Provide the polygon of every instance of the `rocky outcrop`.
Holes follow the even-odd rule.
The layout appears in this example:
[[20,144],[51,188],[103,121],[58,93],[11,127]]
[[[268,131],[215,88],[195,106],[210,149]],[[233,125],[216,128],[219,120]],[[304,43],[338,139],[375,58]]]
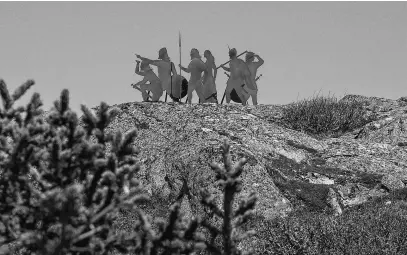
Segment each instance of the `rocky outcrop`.
[[392,100],[359,96],[348,96],[341,100],[357,99],[363,101],[368,113],[377,115],[377,120],[361,128],[337,138],[327,138],[319,140],[305,134],[285,128],[280,124],[283,106],[273,105],[245,106],[233,104],[225,105],[208,104],[192,105],[168,103],[128,103],[116,105],[121,111],[109,128],[112,131],[118,130],[126,132],[134,128],[138,128],[138,137],[134,143],[141,149],[140,160],[142,167],[140,177],[149,193],[163,202],[161,206],[167,208],[173,202],[180,201],[184,212],[190,217],[203,212],[199,202],[201,188],[206,188],[213,193],[220,195],[219,189],[214,182],[214,174],[209,165],[210,162],[222,163],[220,147],[225,139],[231,144],[231,155],[234,162],[243,157],[248,159],[243,175],[243,190],[240,196],[248,196],[252,191],[256,192],[259,198],[254,214],[265,219],[271,219],[279,215],[284,216],[296,206],[313,206],[319,210],[329,205],[339,215],[347,207],[366,202],[373,197],[382,196],[392,190],[402,187],[407,180],[407,152],[405,147],[399,145],[406,140],[407,100]]
[[232,160],[236,161],[243,157],[249,159],[242,177],[244,185],[241,195],[246,196],[254,191],[261,197],[256,208],[256,213],[269,219],[281,214],[285,214],[291,209],[289,201],[281,194],[274,184],[272,177],[268,175],[266,166],[275,156],[282,155],[299,163],[307,160],[311,152],[297,148],[289,143],[301,144],[313,151],[322,151],[324,147],[322,143],[304,134],[285,129],[255,114],[257,109],[235,105],[228,105],[218,106],[214,104],[188,105],[153,103],[129,103],[118,106],[122,112],[111,125],[111,129],[125,132],[135,127],[140,131],[136,143],[141,149],[140,159],[143,166],[141,173],[145,185],[151,194],[160,196],[165,200],[175,200],[179,195],[183,186],[188,185],[190,193],[187,197],[192,206],[184,206],[197,209],[199,202],[199,189],[207,188],[216,194],[218,189],[214,184],[214,175],[209,165],[210,162],[221,162],[220,146],[226,138],[231,144]]
[[375,114],[377,116],[377,120],[370,123],[355,132],[354,138],[372,142],[389,144],[401,146],[407,146],[407,97],[402,97],[397,100],[393,100],[374,97],[367,97],[351,95],[347,95],[341,100],[357,100],[363,102],[366,109],[369,115]]

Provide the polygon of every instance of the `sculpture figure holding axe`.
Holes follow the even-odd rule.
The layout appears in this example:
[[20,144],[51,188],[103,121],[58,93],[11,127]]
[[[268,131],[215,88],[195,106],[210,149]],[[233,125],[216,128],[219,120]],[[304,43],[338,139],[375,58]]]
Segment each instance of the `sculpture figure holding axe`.
[[243,60],[237,58],[237,52],[235,48],[229,50],[229,54],[230,60],[229,64],[230,68],[224,66],[226,63],[220,66],[226,71],[230,72],[230,76],[227,82],[227,85],[225,93],[226,97],[226,102],[230,104],[231,98],[231,93],[234,89],[243,105],[245,105],[249,97],[248,92],[252,95],[254,87],[250,72],[246,64]]
[[[230,95],[231,95],[231,100],[237,103],[242,103],[241,99],[240,99],[235,90],[232,90],[232,91]],[[244,86],[242,91],[244,95],[244,96],[248,97],[250,96],[248,92],[244,89],[246,88]],[[262,74],[260,74],[260,75],[256,77],[255,81],[257,81],[261,78]],[[231,75],[226,72],[223,73],[226,75],[229,79]],[[223,99],[222,100],[223,102]]]

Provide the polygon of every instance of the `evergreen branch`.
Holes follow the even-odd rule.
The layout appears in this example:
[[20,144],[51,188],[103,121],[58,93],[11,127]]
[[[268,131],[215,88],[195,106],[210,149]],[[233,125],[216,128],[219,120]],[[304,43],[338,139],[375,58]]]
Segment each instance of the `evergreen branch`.
[[116,131],[116,132],[112,139],[112,146],[111,150],[114,154],[118,155],[118,153],[120,149],[120,145],[122,141],[122,133],[120,131]]
[[95,115],[91,112],[89,108],[84,105],[81,105],[81,109],[83,113],[83,117],[82,118],[85,125],[85,128],[87,132],[87,135],[90,136],[94,128],[96,128],[97,123],[97,119]]
[[65,89],[61,92],[60,101],[60,114],[63,115],[69,108],[69,91],[66,89]]
[[7,112],[12,106],[13,102],[11,98],[8,90],[7,87],[6,82],[5,84],[4,80],[0,79],[0,95],[3,101],[3,103],[4,111]]
[[117,155],[119,159],[126,155],[138,154],[138,152],[132,144],[134,141],[137,135],[137,129],[133,129],[127,133],[121,142],[119,147],[118,149],[118,153]]
[[143,194],[137,194],[139,195],[130,196],[132,197],[128,199],[123,202],[123,205],[134,206],[136,202],[137,203],[146,202],[150,199],[149,198],[147,195]]
[[206,206],[214,213],[218,216],[222,218],[224,217],[224,213],[217,205],[214,200],[214,198],[213,196],[209,194],[209,192],[205,190],[205,191],[202,192],[202,196],[201,203]]
[[74,244],[78,242],[80,242],[80,241],[95,235],[97,233],[101,231],[105,228],[104,226],[100,226],[98,227],[93,229],[79,236],[72,241],[73,245]]
[[60,115],[61,111],[61,102],[59,100],[55,100],[54,103],[54,109],[57,111],[54,113]]
[[161,235],[161,236],[157,241],[161,242],[165,240],[170,240],[173,235],[175,228],[176,221],[178,220],[179,215],[179,211],[180,205],[177,203],[172,206],[169,218],[169,221],[162,234]]
[[247,163],[247,159],[245,158],[241,159],[240,159],[238,163],[234,166],[234,170],[230,173],[231,178],[236,178],[240,176],[243,170],[243,166]]
[[246,211],[253,210],[257,201],[257,197],[256,197],[255,193],[251,193],[246,201],[241,201],[239,205],[239,207],[236,212],[235,210],[234,217],[236,217],[240,215],[244,215]]
[[230,150],[230,145],[226,142],[228,141],[224,140],[224,143],[221,148],[222,149],[222,153],[224,166],[226,172],[230,172],[231,171],[231,167]]
[[225,180],[227,179],[226,175],[226,171],[223,168],[223,167],[216,163],[211,163],[210,165],[212,169],[213,170],[214,170],[216,174],[215,177],[217,179]]
[[111,212],[111,211],[115,209],[116,204],[112,203],[106,207],[94,216],[90,221],[90,223],[95,223],[97,222],[103,217],[107,214]]
[[222,231],[215,226],[206,219],[201,222],[201,225],[209,230],[216,238],[216,234],[217,235],[222,233]]
[[183,237],[188,240],[192,240],[194,234],[199,226],[199,223],[197,219],[193,219],[189,224],[189,225],[184,233],[184,235]]
[[12,100],[15,101],[16,101],[27,92],[28,89],[35,84],[34,80],[28,80],[20,86],[15,90],[12,96]]
[[33,122],[33,117],[40,115],[42,112],[43,111],[38,108],[41,106],[42,106],[42,101],[41,103],[40,97],[38,93],[34,93],[29,103],[27,104],[26,109],[26,116],[24,121],[24,125],[27,126],[32,120]]

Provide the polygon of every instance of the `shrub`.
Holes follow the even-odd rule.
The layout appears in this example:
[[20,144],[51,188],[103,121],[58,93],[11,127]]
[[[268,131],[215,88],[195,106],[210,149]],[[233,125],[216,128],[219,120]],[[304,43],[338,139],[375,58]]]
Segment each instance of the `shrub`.
[[342,101],[338,101],[336,97],[329,95],[325,97],[318,94],[313,97],[308,99],[304,99],[290,104],[283,109],[283,113],[282,124],[289,128],[314,135],[336,135],[356,129],[372,121],[375,117],[373,115],[367,118],[366,111],[363,106],[363,102],[353,99]]
[[[225,169],[216,164],[212,165],[224,190],[223,210],[217,207],[209,193],[203,192],[203,203],[224,221],[222,229],[218,229],[205,219],[195,218],[185,225],[178,204],[173,205],[168,221],[157,221],[159,230],[153,230],[150,224],[154,221],[137,206],[148,199],[135,176],[139,169],[136,157],[139,152],[132,144],[136,136],[136,129],[124,135],[120,132],[112,133],[107,132],[106,128],[119,111],[115,108],[109,109],[108,105],[102,102],[96,115],[83,105],[82,127],[76,114],[69,107],[69,90],[63,90],[50,113],[45,118],[41,109],[42,104],[39,94],[35,93],[25,107],[15,107],[14,103],[35,83],[31,80],[21,85],[11,96],[4,81],[0,79],[0,93],[4,105],[0,112],[0,254],[10,254],[14,250],[21,254],[110,254],[114,251],[125,253],[133,252],[137,254],[184,254],[206,248],[218,254],[240,254],[234,243],[247,235],[235,234],[236,228],[245,221],[256,200],[254,195],[250,196],[248,201],[241,203],[237,211],[231,211],[235,193],[240,192],[241,186],[240,176],[245,160],[240,161],[236,167],[232,167],[229,155],[229,146],[225,143],[223,149]],[[119,230],[113,226],[122,208],[138,213],[138,217],[131,229]],[[221,235],[224,241],[224,247],[217,247],[214,243],[204,240],[203,235],[197,231],[199,227],[209,229],[214,236]]]
[[[0,181],[0,231],[2,238],[0,242],[1,251],[8,251],[8,244],[12,243],[26,254],[104,254],[114,249],[125,250],[130,238],[127,233],[114,231],[112,224],[120,207],[134,207],[137,203],[146,199],[137,181],[132,178],[139,168],[135,157],[139,152],[131,145],[136,135],[134,130],[123,136],[121,133],[111,134],[104,130],[117,113],[117,109],[108,110],[108,106],[102,102],[98,116],[82,105],[84,128],[80,127],[78,117],[69,107],[69,95],[67,90],[62,91],[60,100],[55,101],[53,109],[44,121],[41,108],[42,104],[39,94],[35,93],[26,107],[14,107],[14,103],[35,83],[30,80],[18,88],[11,97],[3,80],[0,86],[3,108],[0,113],[1,123],[0,137],[1,141],[0,149],[2,156],[0,163],[2,174]],[[107,144],[111,145],[111,152],[106,154]],[[96,143],[91,142],[91,135],[95,135]]]

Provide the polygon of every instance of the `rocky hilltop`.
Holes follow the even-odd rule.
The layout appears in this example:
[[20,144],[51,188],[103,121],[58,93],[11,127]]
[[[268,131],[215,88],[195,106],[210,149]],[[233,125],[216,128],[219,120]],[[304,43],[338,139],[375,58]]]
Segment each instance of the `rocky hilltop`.
[[308,206],[320,210],[329,208],[339,215],[349,207],[363,203],[374,197],[385,195],[392,190],[405,187],[407,180],[407,97],[396,100],[349,95],[340,100],[358,99],[362,101],[368,114],[375,114],[377,118],[361,128],[337,137],[316,138],[284,127],[282,116],[283,105],[263,105],[255,106],[203,104],[145,103],[126,103],[114,106],[120,108],[120,113],[109,127],[111,131],[119,130],[125,132],[135,128],[139,129],[136,144],[141,150],[140,159],[142,166],[140,174],[144,185],[153,198],[153,203],[146,207],[147,211],[157,216],[166,214],[170,205],[177,201],[181,202],[183,210],[188,216],[203,213],[199,201],[199,188],[207,188],[214,193],[220,194],[218,188],[214,186],[214,174],[209,165],[210,162],[222,162],[220,148],[225,138],[231,145],[232,158],[234,162],[243,157],[248,159],[242,178],[244,186],[241,195],[246,197],[253,191],[257,193],[259,200],[254,214],[263,219],[271,219],[279,215],[283,216],[297,207]]

